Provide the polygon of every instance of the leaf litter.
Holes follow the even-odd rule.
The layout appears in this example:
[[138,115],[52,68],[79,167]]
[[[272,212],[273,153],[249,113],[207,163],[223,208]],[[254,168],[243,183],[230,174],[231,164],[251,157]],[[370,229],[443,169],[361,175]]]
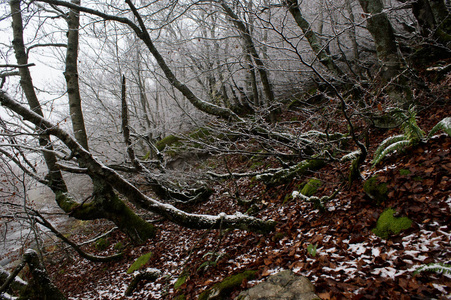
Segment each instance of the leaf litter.
[[[235,230],[191,230],[162,220],[155,222],[159,229],[157,237],[140,246],[131,245],[122,233],[115,231],[108,237],[111,246],[101,253],[92,246],[83,246],[92,253],[107,255],[115,252],[114,245],[124,244],[124,258],[117,262],[93,263],[80,258],[64,247],[47,254],[46,264],[56,285],[71,299],[171,299],[183,294],[188,299],[196,299],[201,292],[230,275],[247,270],[258,270],[258,279],[244,283],[230,294],[231,300],[241,291],[284,269],[291,269],[297,274],[306,276],[315,286],[317,294],[324,299],[377,299],[381,298],[402,299],[451,299],[451,277],[439,273],[422,272],[414,276],[413,272],[424,263],[451,263],[451,188],[451,137],[442,134],[403,153],[392,154],[375,168],[371,168],[369,157],[363,166],[362,174],[366,179],[377,173],[378,178],[387,184],[389,198],[378,206],[364,193],[361,181],[342,187],[336,198],[327,203],[324,214],[299,198],[284,202],[285,197],[296,191],[296,187],[309,177],[300,177],[285,185],[267,188],[261,183],[244,178],[236,181],[227,180],[214,184],[214,193],[207,202],[194,207],[178,207],[197,213],[221,214],[245,213],[247,208],[238,205],[234,194],[245,200],[255,200],[259,210],[257,217],[276,220],[278,224],[274,233],[263,235]],[[384,209],[392,207],[400,215],[409,217],[414,223],[411,228],[385,240],[375,236],[371,230],[375,227],[377,219]],[[154,282],[143,281],[129,298],[123,295],[133,277],[127,270],[138,257],[149,252],[153,254],[146,266],[162,270],[162,276]],[[319,189],[317,196],[330,195],[345,178],[350,163],[337,163],[328,165],[313,175],[324,183]],[[95,221],[85,225],[92,230],[91,236],[84,230],[71,236],[75,240],[84,240],[97,234],[100,227],[107,231],[113,225],[105,221]],[[446,108],[439,108],[419,116],[420,125],[428,131],[436,120],[446,114]],[[246,170],[248,162],[237,156],[229,159],[230,168],[234,170]],[[393,132],[374,132],[370,149],[374,151],[378,143]],[[185,273],[189,275],[178,290],[174,290],[174,282]],[[315,257],[309,253],[308,247],[312,244],[317,246]],[[400,169],[408,169],[410,174],[400,175]],[[200,268],[208,260],[208,267]]]

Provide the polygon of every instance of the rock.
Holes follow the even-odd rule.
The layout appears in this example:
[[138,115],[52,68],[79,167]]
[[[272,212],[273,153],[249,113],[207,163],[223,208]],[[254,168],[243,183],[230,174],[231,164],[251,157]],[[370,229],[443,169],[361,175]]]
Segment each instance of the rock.
[[278,299],[289,300],[307,300],[320,299],[314,292],[314,286],[306,277],[295,275],[291,270],[285,270],[269,277],[263,282],[240,294],[235,300],[274,300]]

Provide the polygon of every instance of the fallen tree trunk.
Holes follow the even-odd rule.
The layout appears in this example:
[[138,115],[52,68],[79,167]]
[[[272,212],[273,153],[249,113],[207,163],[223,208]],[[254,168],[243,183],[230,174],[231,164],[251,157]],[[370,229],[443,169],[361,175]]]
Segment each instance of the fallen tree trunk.
[[312,159],[308,160],[305,160],[289,168],[279,170],[273,173],[266,173],[255,176],[258,180],[262,180],[267,186],[274,186],[283,184],[288,182],[292,180],[296,176],[305,174],[308,172],[317,170],[321,168],[325,165],[325,161],[318,159]]
[[209,229],[232,228],[240,229],[257,232],[268,232],[273,230],[275,226],[275,222],[271,220],[264,220],[238,213],[231,215],[221,214],[217,216],[194,214],[184,212],[171,205],[162,203],[143,194],[140,190],[125,179],[115,171],[93,157],[93,155],[85,149],[71,136],[65,131],[17,102],[7,95],[4,91],[0,90],[0,103],[9,109],[18,114],[26,120],[38,126],[42,132],[52,135],[56,137],[69,148],[73,156],[87,168],[88,174],[101,177],[110,185],[134,204],[164,217],[170,221],[185,227],[196,229]]

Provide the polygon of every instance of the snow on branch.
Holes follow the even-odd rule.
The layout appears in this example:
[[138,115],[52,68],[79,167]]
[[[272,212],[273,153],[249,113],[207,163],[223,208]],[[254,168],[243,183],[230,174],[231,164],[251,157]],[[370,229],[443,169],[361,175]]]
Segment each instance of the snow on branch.
[[275,222],[271,220],[264,220],[239,213],[232,215],[218,216],[194,214],[188,213],[178,209],[170,204],[164,204],[143,194],[138,188],[125,179],[115,171],[104,164],[93,156],[90,152],[85,149],[68,133],[49,121],[15,101],[2,90],[0,90],[0,103],[9,109],[20,115],[24,119],[31,122],[40,128],[44,132],[54,136],[61,140],[70,150],[73,154],[87,169],[89,175],[102,178],[122,195],[126,196],[128,200],[134,204],[164,217],[170,221],[185,227],[196,229],[209,229],[232,228],[258,232],[268,232],[273,230],[275,226]]

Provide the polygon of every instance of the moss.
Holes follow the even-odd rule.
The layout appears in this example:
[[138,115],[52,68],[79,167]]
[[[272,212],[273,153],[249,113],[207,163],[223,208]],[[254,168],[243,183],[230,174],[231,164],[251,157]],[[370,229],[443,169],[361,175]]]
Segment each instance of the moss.
[[152,252],[150,252],[140,256],[129,268],[127,271],[127,274],[130,274],[137,270],[141,269],[150,259],[152,256],[153,255]]
[[191,138],[196,139],[203,139],[211,135],[211,134],[207,129],[203,128],[198,128],[200,129],[197,129],[189,135]]
[[411,175],[411,171],[408,169],[400,169],[399,171],[400,175],[405,176],[409,175],[410,173]]
[[124,246],[122,242],[118,242],[114,245],[114,249],[119,251],[125,248],[124,247]]
[[173,299],[176,300],[185,300],[186,298],[187,297],[183,294],[177,296]]
[[311,171],[315,171],[321,168],[325,165],[325,161],[318,159],[314,159],[310,160],[305,160],[301,162],[295,166],[277,172],[273,174],[262,175],[258,177],[263,180],[267,186],[272,186],[279,185],[291,181],[295,176],[303,175]]
[[317,192],[318,189],[322,184],[321,180],[320,180],[316,178],[311,178],[307,183],[302,189],[300,193],[308,197],[309,197],[313,195]]
[[109,247],[110,243],[106,238],[101,238],[95,242],[95,248],[100,251],[104,251],[105,250]]
[[139,216],[129,207],[115,195],[115,196],[110,199],[111,201],[108,205],[108,209],[109,219],[113,221],[117,225],[121,231],[125,233],[131,238],[133,242],[138,244],[142,243],[151,238],[155,236],[156,232],[156,227],[152,224],[146,221]]
[[377,205],[381,203],[386,200],[388,193],[387,183],[379,183],[377,179],[377,175],[376,175],[366,180],[363,186],[363,188],[365,192],[371,199],[375,200]]
[[395,210],[389,208],[384,211],[380,216],[377,222],[376,227],[372,230],[374,234],[384,239],[388,239],[389,235],[397,235],[402,231],[407,229],[411,227],[412,222],[409,218],[405,217],[394,217]]
[[159,151],[163,151],[166,147],[166,146],[170,146],[179,143],[180,139],[180,138],[174,135],[169,135],[164,138],[156,143],[156,147]]
[[222,299],[227,299],[228,294],[233,291],[234,288],[238,287],[242,284],[243,280],[253,280],[256,276],[257,271],[250,270],[234,275],[228,277],[221,282],[214,285],[212,288],[208,289],[199,295],[199,300]]
[[284,237],[288,235],[284,232],[276,232],[272,238],[273,243],[274,242],[278,242],[284,238]]
[[184,270],[180,276],[179,276],[177,280],[174,284],[174,290],[179,290],[182,285],[186,282],[189,276],[189,273],[185,271]]

